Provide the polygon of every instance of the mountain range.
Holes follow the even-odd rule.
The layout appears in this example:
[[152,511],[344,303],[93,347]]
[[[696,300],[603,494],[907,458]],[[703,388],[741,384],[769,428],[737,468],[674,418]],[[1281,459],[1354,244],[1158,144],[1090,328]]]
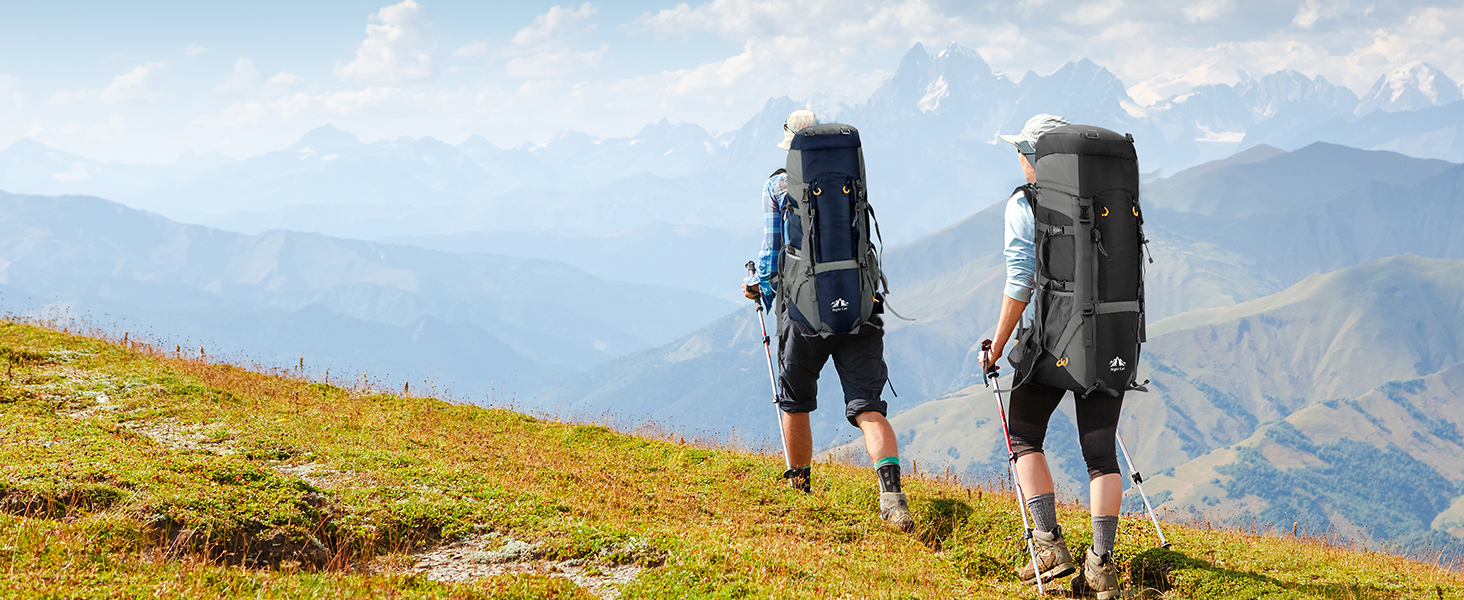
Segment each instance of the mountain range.
[[1075,60],[1048,74],[1028,72],[1017,78],[994,72],[978,53],[954,43],[933,54],[918,43],[905,55],[890,78],[861,103],[835,105],[819,94],[802,102],[773,97],[740,129],[715,135],[691,123],[652,122],[631,138],[602,138],[565,130],[545,143],[503,149],[476,135],[454,145],[427,137],[364,142],[329,125],[310,132],[289,148],[238,161],[219,155],[186,155],[169,167],[103,164],[23,140],[0,152],[0,188],[15,193],[97,195],[183,221],[249,233],[282,228],[364,239],[487,232],[561,230],[582,234],[610,234],[657,222],[724,229],[739,235],[758,226],[757,197],[764,177],[784,161],[776,147],[787,112],[807,106],[819,108],[824,119],[850,122],[863,130],[871,191],[893,244],[909,242],[968,216],[1002,198],[998,190],[1020,183],[1013,154],[994,135],[1018,130],[1032,113],[1046,112],[1136,135],[1144,171],[1154,178],[1263,144],[1291,151],[1321,140],[1366,149],[1389,149],[1417,157],[1464,161],[1464,146],[1454,143],[1464,119],[1458,85],[1429,64],[1411,64],[1381,78],[1363,98],[1322,78],[1286,70],[1258,77],[1243,74],[1236,85],[1206,85],[1146,107],[1136,104],[1119,78],[1091,60]]
[[732,309],[729,302],[682,289],[602,280],[565,264],[545,260],[482,254],[462,254],[278,230],[248,236],[174,221],[93,197],[0,195],[0,292],[7,310],[88,317],[102,324],[221,351],[238,352],[266,364],[293,365],[302,354],[318,372],[333,366],[337,374],[366,371],[398,380],[427,377],[469,395],[479,395],[490,389],[519,396],[616,356],[663,343]]

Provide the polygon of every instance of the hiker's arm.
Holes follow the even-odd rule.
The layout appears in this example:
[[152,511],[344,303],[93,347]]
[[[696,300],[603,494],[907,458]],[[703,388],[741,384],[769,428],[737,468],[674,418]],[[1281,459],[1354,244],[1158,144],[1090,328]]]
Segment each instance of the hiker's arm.
[[1024,301],[1018,300],[1004,294],[1002,302],[995,340],[986,366],[988,370],[1004,353],[1005,348],[1028,303]]
[[783,233],[783,223],[780,208],[781,197],[786,191],[786,176],[780,175],[769,179],[763,192],[762,199],[764,210],[764,233],[761,249],[756,262],[757,274],[749,277],[744,283],[744,295],[754,299],[758,296],[749,289],[756,285],[767,303],[776,295],[772,287],[772,277],[776,274],[778,253],[781,249]]
[[1005,243],[1004,252],[1006,267],[1006,284],[993,348],[989,360],[985,365],[989,369],[1001,357],[1013,331],[1019,323],[1032,294],[1035,270],[1034,223],[1031,210],[1022,194],[1018,193],[1009,199],[1005,214],[1004,239]]

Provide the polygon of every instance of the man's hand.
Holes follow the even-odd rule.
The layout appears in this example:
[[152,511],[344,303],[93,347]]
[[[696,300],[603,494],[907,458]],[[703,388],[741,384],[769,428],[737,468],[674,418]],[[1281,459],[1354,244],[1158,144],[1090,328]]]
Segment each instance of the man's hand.
[[761,294],[759,285],[744,285],[742,290],[745,297],[752,300],[756,300],[760,298]]

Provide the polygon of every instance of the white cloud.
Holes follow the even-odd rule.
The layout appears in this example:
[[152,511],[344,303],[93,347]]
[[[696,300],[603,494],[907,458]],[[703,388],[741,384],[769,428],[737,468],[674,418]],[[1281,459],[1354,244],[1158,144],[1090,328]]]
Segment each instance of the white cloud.
[[158,76],[159,72],[169,66],[169,62],[150,62],[139,66],[128,72],[115,76],[108,86],[99,90],[58,91],[52,94],[49,101],[52,105],[66,105],[77,101],[95,100],[105,104],[117,104],[136,100],[153,101],[160,95]]
[[1182,12],[1186,21],[1190,23],[1196,23],[1214,21],[1228,13],[1233,9],[1233,0],[1200,0],[1183,7]]
[[139,99],[153,100],[156,96],[158,85],[158,73],[170,64],[166,62],[150,62],[139,66],[127,73],[117,75],[109,85],[100,91],[98,98],[102,103],[113,104]]
[[297,85],[305,80],[302,76],[286,71],[282,71],[269,79],[267,83],[272,86],[280,86],[287,87]]
[[241,128],[260,124],[268,120],[289,120],[304,116],[344,115],[386,102],[401,95],[398,88],[369,86],[359,91],[351,90],[320,94],[297,93],[267,101],[254,101],[236,102],[219,113],[204,115],[195,119],[193,124],[213,128]]
[[1084,3],[1073,10],[1059,12],[1058,20],[1065,23],[1077,25],[1100,25],[1107,22],[1125,6],[1123,0],[1106,0],[1098,3]]
[[536,16],[534,23],[518,31],[510,42],[514,45],[521,47],[530,47],[553,41],[569,27],[598,14],[597,10],[589,3],[585,3],[577,9],[570,9],[558,6],[551,7],[547,13]]
[[555,78],[598,66],[610,47],[602,44],[598,50],[580,52],[564,48],[512,58],[505,64],[505,71],[509,76],[524,79]]
[[369,17],[375,23],[367,25],[367,37],[358,47],[355,60],[347,64],[336,63],[335,73],[340,79],[373,82],[402,82],[429,79],[434,76],[434,64],[438,45],[433,35],[433,19],[422,6],[413,0],[406,0],[399,4],[384,7]]
[[[589,2],[576,9],[553,6],[546,13],[538,15],[532,23],[516,32],[509,44],[498,51],[495,57],[508,60],[504,66],[504,73],[511,77],[526,79],[558,79],[575,72],[594,68],[600,65],[609,49],[608,45],[601,44],[595,49],[579,50],[571,48],[568,42],[569,38],[583,35],[595,30],[595,25],[587,21],[600,14]],[[476,42],[457,51],[465,56],[490,53],[488,44]],[[540,84],[520,89],[547,89],[552,86]]]
[[187,56],[191,57],[198,56],[207,52],[211,49],[195,44],[189,44],[183,49],[183,53]]
[[463,46],[454,51],[452,55],[456,57],[473,57],[482,56],[488,54],[490,50],[489,46],[486,42],[476,41]]
[[1306,0],[1296,11],[1291,24],[1302,29],[1312,29],[1319,20],[1336,18],[1342,15],[1348,7],[1347,0],[1338,1],[1334,0]]
[[245,91],[258,87],[261,75],[255,68],[252,59],[242,58],[237,59],[231,75],[222,83],[214,88],[215,93],[225,93]]

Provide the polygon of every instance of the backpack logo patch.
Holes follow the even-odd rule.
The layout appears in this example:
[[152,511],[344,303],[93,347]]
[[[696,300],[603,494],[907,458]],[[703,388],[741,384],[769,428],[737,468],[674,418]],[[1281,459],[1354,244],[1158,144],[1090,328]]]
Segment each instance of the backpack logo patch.
[[1058,367],[1064,367],[1068,365],[1070,361],[1067,357],[1063,357],[1054,364]]
[[831,303],[831,310],[834,312],[841,312],[848,309],[849,305],[843,298],[839,298]]
[[1115,357],[1109,364],[1111,371],[1116,372],[1121,370],[1126,367],[1126,362],[1119,357]]

